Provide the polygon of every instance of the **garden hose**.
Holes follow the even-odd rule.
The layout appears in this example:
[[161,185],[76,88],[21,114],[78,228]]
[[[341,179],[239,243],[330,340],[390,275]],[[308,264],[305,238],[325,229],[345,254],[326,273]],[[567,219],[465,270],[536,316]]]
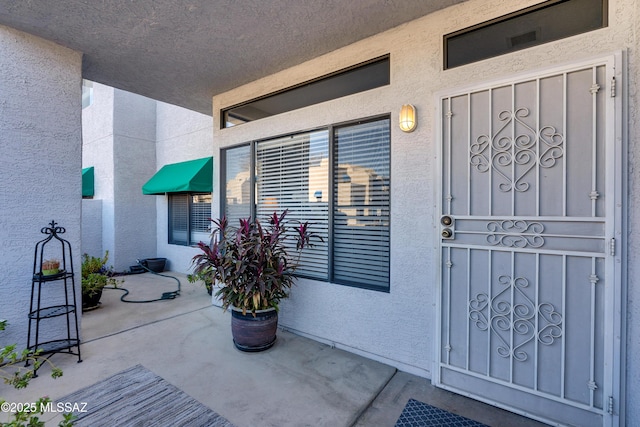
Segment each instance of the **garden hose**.
[[160,301],[165,300],[170,300],[174,299],[180,295],[181,283],[179,279],[173,276],[158,273],[150,269],[146,266],[142,264],[140,260],[136,260],[137,264],[144,269],[149,272],[156,275],[173,279],[179,284],[177,290],[173,291],[164,292],[160,298],[148,300],[126,300],[125,297],[129,294],[129,290],[125,288],[117,287],[104,287],[110,289],[121,290],[125,292],[120,299],[122,302],[129,303],[148,303]]

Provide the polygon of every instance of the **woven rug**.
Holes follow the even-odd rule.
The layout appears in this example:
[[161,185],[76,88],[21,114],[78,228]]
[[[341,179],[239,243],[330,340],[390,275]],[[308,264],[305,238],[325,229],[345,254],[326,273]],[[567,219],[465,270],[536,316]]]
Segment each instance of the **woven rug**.
[[452,426],[457,427],[488,427],[478,422],[469,419],[418,401],[413,399],[410,399],[404,409],[394,427],[448,427]]
[[141,365],[137,365],[95,384],[79,390],[56,401],[62,403],[86,403],[85,412],[73,412],[77,417],[73,426],[137,426],[181,426],[234,427],[227,420]]

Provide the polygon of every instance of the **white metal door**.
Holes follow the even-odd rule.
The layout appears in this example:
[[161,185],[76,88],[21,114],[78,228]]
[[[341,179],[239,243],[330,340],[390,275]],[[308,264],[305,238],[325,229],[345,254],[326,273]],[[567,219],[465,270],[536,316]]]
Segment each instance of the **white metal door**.
[[616,424],[617,394],[613,391],[620,378],[614,367],[620,349],[615,332],[620,319],[615,306],[620,287],[615,261],[617,223],[616,218],[616,154],[620,154],[614,136],[614,63],[613,59],[441,97],[441,274],[438,364],[434,378],[436,384],[538,419],[566,425],[599,426]]

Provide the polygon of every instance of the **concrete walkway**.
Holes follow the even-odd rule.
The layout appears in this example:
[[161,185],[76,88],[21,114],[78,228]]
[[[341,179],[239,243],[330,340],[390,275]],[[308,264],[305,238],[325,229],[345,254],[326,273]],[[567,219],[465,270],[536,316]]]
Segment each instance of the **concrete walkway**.
[[[105,289],[100,308],[83,313],[82,321],[82,363],[77,363],[77,356],[55,354],[51,360],[64,371],[64,376],[56,380],[49,378],[50,369],[45,365],[27,389],[15,390],[1,383],[0,396],[10,402],[29,402],[46,395],[54,400],[139,363],[240,427],[269,426],[393,426],[409,398],[432,404],[492,426],[539,426],[543,425],[510,413],[433,387],[428,380],[397,371],[392,367],[283,331],[278,331],[278,339],[273,348],[262,353],[244,353],[234,349],[230,329],[230,314],[213,305],[203,286],[188,283],[184,274],[166,273],[178,277],[182,284],[181,295],[175,299],[143,304],[124,303],[120,299],[123,291]],[[175,290],[178,283],[171,279],[147,273],[125,277],[122,286],[131,292],[125,299],[144,300],[157,298],[164,292]],[[46,425],[56,425],[60,415],[47,414],[40,419],[50,420]],[[8,414],[0,414],[0,420],[5,421]]]

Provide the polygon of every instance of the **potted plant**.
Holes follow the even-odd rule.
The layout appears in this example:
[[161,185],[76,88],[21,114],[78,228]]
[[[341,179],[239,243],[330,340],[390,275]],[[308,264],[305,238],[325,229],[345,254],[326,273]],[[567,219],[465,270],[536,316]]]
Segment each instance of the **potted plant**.
[[109,252],[107,250],[104,257],[96,257],[83,254],[81,269],[81,273],[82,303],[83,309],[90,309],[98,306],[104,286],[110,286],[117,287],[118,284],[123,282],[123,280],[119,280],[113,277],[113,273],[112,268],[106,266],[108,259]]
[[[278,304],[280,300],[287,297],[296,277],[294,273],[300,258],[301,251],[310,245],[310,238],[321,238],[310,232],[308,222],[302,223],[293,226],[286,220],[287,210],[279,215],[274,212],[269,221],[269,225],[263,226],[259,220],[241,219],[239,228],[230,227],[226,218],[213,220],[211,244],[199,243],[200,253],[192,258],[194,276],[209,277],[210,282],[219,286],[215,294],[220,298],[224,309],[232,308],[232,333],[235,346],[242,351],[261,351],[269,348],[274,344],[276,337]],[[297,258],[292,258],[289,251],[297,252]]]
[[49,276],[58,274],[59,272],[60,261],[58,259],[52,258],[53,259],[48,259],[42,262],[42,266],[41,267],[42,271],[42,275]]
[[190,283],[194,283],[200,281],[202,281],[205,286],[206,290],[209,295],[212,295],[213,289],[213,279],[209,269],[205,269],[197,274],[187,274],[187,278]]

